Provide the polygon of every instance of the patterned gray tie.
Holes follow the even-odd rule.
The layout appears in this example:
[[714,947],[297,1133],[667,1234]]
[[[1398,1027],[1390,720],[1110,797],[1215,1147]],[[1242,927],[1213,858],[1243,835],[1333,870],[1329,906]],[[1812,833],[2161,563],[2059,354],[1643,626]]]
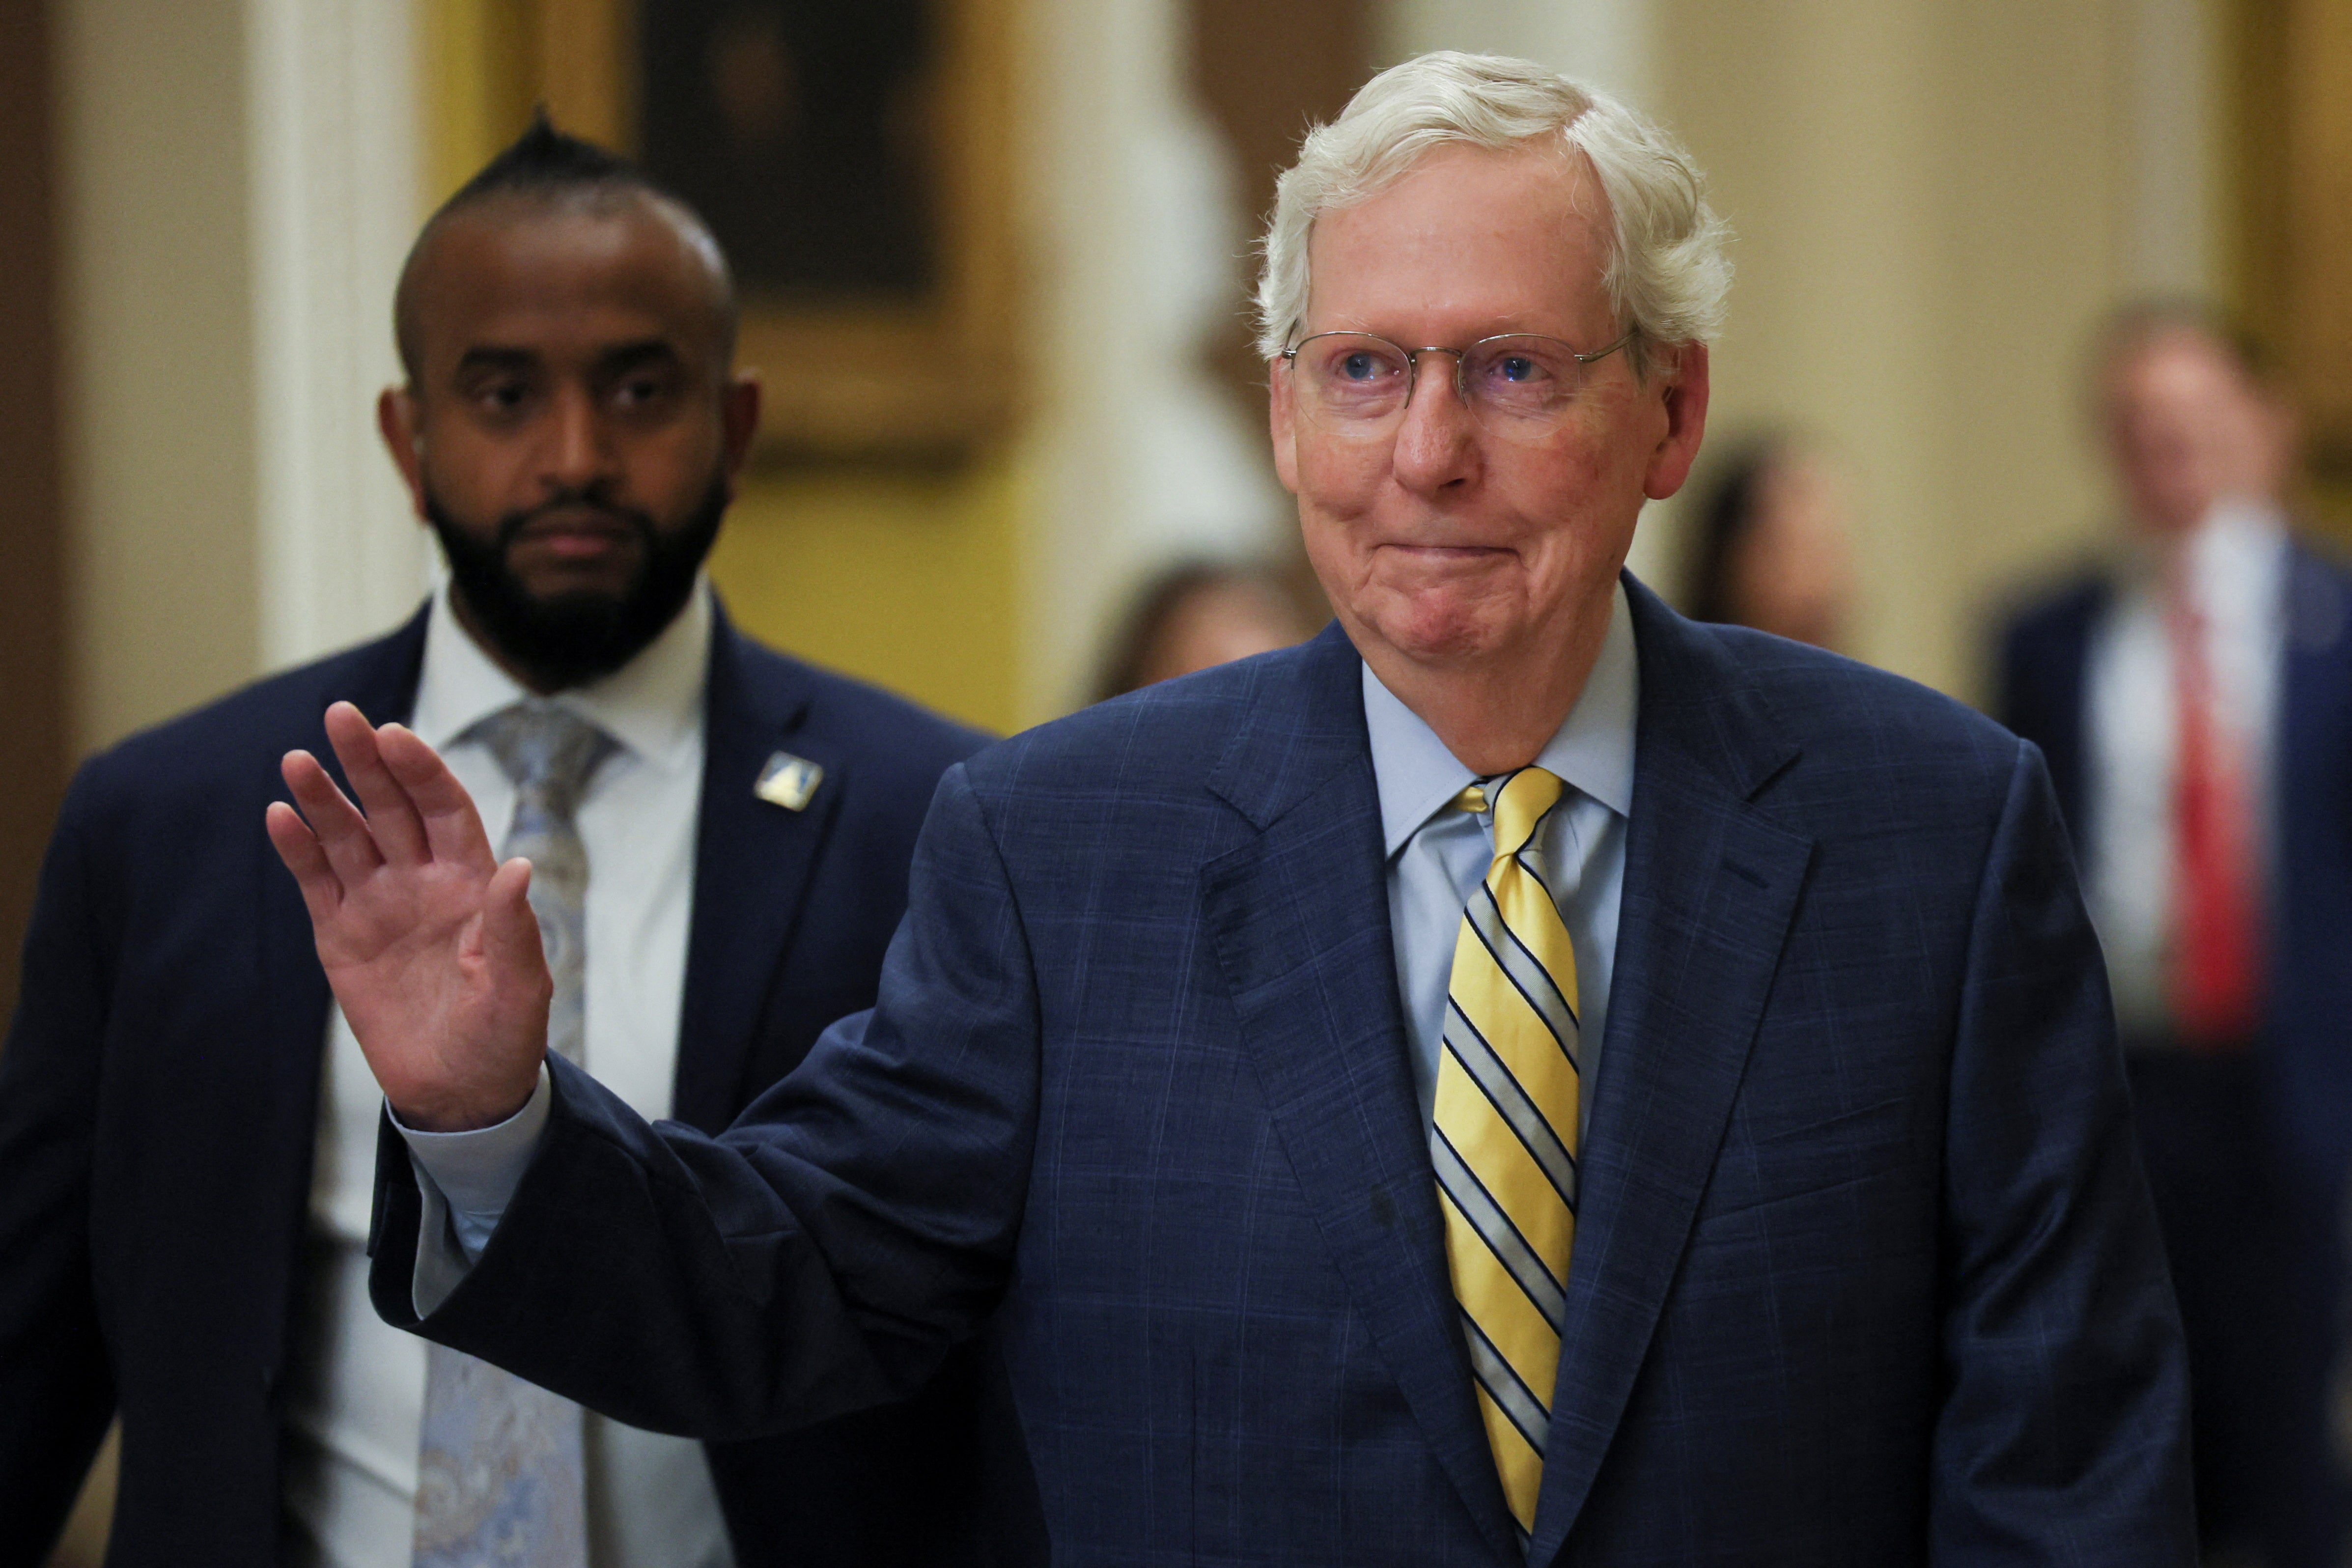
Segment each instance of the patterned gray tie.
[[[474,1358],[435,1343],[428,1351],[413,1562],[421,1568],[584,1568],[586,1553],[581,1407]],[[516,704],[479,722],[464,738],[484,742],[517,789],[516,805],[500,857],[525,857],[533,863],[530,896],[553,979],[548,1040],[553,1051],[577,1063],[584,1043],[584,900],[590,867],[574,820],[580,796],[615,743],[594,725],[553,704],[533,700]]]

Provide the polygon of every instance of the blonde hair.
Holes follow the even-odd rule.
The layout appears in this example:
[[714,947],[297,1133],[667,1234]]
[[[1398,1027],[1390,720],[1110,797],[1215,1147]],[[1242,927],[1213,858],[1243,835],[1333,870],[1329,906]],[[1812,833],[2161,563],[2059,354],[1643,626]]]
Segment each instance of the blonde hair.
[[1612,244],[1603,280],[1613,310],[1636,334],[1634,349],[1706,342],[1719,331],[1732,268],[1723,248],[1729,230],[1705,200],[1703,177],[1691,158],[1657,126],[1617,100],[1523,59],[1444,51],[1422,56],[1382,71],[1360,89],[1336,121],[1309,130],[1296,163],[1279,179],[1275,209],[1261,245],[1263,265],[1257,288],[1258,348],[1269,359],[1281,353],[1304,316],[1309,288],[1308,240],[1318,216],[1374,196],[1440,145],[1464,143],[1501,151],[1549,138],[1589,161],[1610,207]]

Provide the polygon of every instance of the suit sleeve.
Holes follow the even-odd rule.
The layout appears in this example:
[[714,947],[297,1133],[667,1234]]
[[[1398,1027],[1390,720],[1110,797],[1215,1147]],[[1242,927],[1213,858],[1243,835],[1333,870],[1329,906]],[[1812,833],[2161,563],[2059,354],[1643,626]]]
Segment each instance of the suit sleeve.
[[20,999],[0,1060],[0,1568],[44,1563],[113,1413],[115,1397],[97,1316],[89,1240],[91,1165],[107,981],[83,818],[89,792],[75,788],[46,857],[25,952]]
[[1945,1394],[1934,1438],[1931,1560],[1937,1564],[2189,1563],[2195,1561],[2187,1458],[2187,1374],[2176,1308],[2132,1132],[2102,963],[2078,895],[2040,752],[2022,742],[1979,889],[1951,1069],[1945,1162]]
[[418,1320],[411,1299],[421,1207],[406,1146],[393,1132],[381,1139],[372,1295],[386,1320],[475,1354],[631,1425],[717,1440],[757,1436],[911,1394],[994,1305],[1006,1278],[1026,1191],[1037,1104],[1038,1014],[1030,958],[1012,887],[961,764],[942,778],[914,856],[909,907],[884,961],[878,1007],[828,1028],[805,1061],[715,1139],[672,1121],[648,1126],[577,1068],[552,1062],[552,1106],[540,1147],[477,1264],[428,1317]]

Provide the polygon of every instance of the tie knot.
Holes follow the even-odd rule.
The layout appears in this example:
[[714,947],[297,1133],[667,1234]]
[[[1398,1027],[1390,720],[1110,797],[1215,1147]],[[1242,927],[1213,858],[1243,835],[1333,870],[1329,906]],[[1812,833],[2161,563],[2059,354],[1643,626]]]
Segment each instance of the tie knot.
[[530,699],[499,711],[476,725],[470,734],[482,742],[520,795],[562,804],[558,809],[569,810],[598,767],[616,748],[616,743],[600,728],[561,705]]
[[1566,786],[1559,777],[1540,767],[1529,765],[1479,787],[1493,812],[1494,852],[1497,858],[1525,851],[1542,820],[1560,797]]

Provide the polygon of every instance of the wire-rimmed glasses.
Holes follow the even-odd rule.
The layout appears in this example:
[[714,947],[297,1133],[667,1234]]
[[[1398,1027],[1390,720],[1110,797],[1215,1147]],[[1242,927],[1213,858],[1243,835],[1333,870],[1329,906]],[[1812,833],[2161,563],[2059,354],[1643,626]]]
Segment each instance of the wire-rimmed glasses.
[[1409,349],[1374,334],[1351,331],[1313,333],[1281,353],[1292,369],[1297,406],[1311,422],[1341,434],[1367,438],[1386,434],[1411,402],[1421,356],[1434,353],[1454,357],[1455,391],[1482,426],[1499,436],[1532,439],[1549,434],[1573,404],[1590,365],[1628,346],[1635,334],[1632,329],[1608,346],[1585,353],[1556,337],[1522,333],[1492,335],[1458,350],[1433,345]]

